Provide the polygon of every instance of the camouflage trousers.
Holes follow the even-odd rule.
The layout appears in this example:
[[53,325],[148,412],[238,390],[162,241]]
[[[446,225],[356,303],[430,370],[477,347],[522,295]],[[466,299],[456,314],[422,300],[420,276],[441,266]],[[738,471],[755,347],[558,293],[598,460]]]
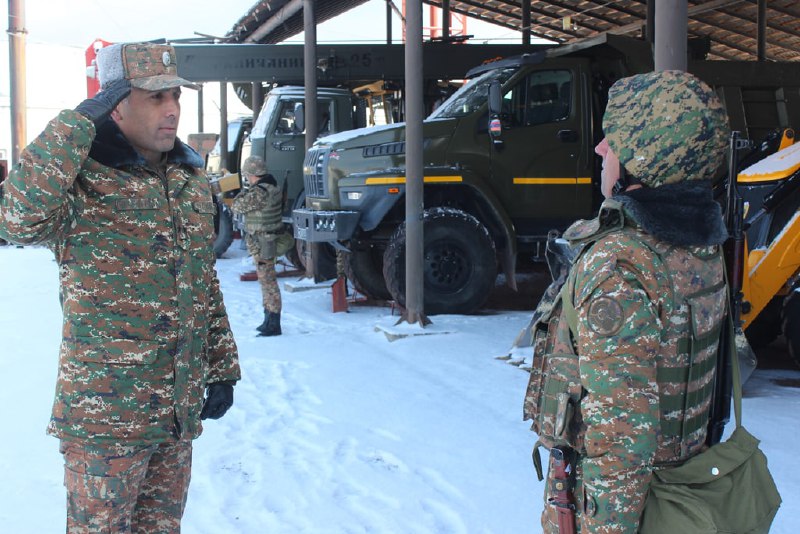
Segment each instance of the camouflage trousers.
[[152,534],[179,533],[181,520],[185,507],[190,479],[193,443],[189,440],[145,446],[135,446],[82,444],[61,440],[60,450],[65,460],[65,485],[67,492],[67,534]]
[[276,263],[275,258],[264,259],[256,257],[257,271],[257,276],[261,289],[263,305],[264,309],[273,313],[280,313],[282,308],[282,303],[280,291],[277,280],[277,276],[275,267]]

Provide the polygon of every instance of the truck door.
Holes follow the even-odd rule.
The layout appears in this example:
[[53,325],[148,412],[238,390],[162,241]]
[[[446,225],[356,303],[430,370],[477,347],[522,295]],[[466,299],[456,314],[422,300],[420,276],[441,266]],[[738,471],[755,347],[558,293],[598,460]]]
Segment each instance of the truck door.
[[592,168],[593,162],[588,104],[583,99],[582,85],[588,83],[584,76],[588,63],[584,60],[549,60],[540,65],[505,91],[503,96],[501,145],[492,150],[492,181],[504,202],[520,236],[544,236],[550,228],[562,229],[576,219],[590,216],[592,207]]
[[[281,186],[286,181],[288,194],[287,207],[290,213],[298,196],[303,188],[302,166],[305,155],[305,132],[299,128],[296,114],[301,112],[304,105],[304,99],[301,95],[285,98],[281,98],[275,108],[274,115],[267,124],[265,144],[265,153],[268,168]],[[320,137],[332,132],[334,116],[333,100],[320,98],[317,104],[317,120]]]

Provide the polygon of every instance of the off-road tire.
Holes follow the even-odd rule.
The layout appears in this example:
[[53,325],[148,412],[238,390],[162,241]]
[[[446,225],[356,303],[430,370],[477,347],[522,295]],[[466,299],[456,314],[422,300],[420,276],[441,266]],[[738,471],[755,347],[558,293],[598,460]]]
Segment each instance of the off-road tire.
[[800,366],[800,285],[798,285],[784,298],[781,322],[782,330],[784,336],[786,340],[788,352],[796,365]]
[[233,240],[233,221],[232,214],[229,209],[216,199],[215,200],[216,209],[214,219],[215,240],[214,238],[213,248],[216,258],[221,258],[230,246]]
[[[424,249],[423,254],[424,311],[425,315],[446,314],[467,314],[476,311],[486,300],[494,285],[497,274],[497,265],[494,243],[485,226],[473,216],[463,211],[451,208],[434,208],[423,212]],[[399,305],[405,306],[405,254],[406,232],[405,224],[401,224],[391,238],[383,257],[383,272],[388,291]]]
[[[316,277],[321,280],[328,280],[336,278],[337,274],[336,257],[336,251],[334,247],[327,243],[322,243],[315,249],[319,251],[319,256],[316,260]],[[306,252],[307,242],[296,238],[294,250],[290,259],[295,266],[302,269],[306,270]],[[298,264],[293,261],[297,259]]]
[[384,251],[380,248],[371,245],[353,244],[349,253],[344,253],[344,269],[345,275],[359,293],[376,300],[388,300],[393,299],[387,288],[383,273],[383,255]]

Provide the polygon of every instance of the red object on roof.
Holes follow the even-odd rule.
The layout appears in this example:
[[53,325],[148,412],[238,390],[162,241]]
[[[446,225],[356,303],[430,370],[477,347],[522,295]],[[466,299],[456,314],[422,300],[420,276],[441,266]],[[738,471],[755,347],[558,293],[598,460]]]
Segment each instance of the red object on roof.
[[100,89],[97,75],[96,58],[97,53],[100,49],[113,43],[103,40],[98,38],[94,40],[90,46],[85,50],[87,85],[87,97],[90,98],[94,96]]

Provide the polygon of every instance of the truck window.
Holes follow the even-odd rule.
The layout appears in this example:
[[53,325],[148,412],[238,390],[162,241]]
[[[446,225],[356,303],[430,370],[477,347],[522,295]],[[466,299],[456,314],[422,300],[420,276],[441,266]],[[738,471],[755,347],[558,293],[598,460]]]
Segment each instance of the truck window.
[[514,67],[488,71],[466,83],[449,98],[444,102],[430,115],[428,119],[439,119],[463,117],[472,113],[481,107],[486,105],[489,84],[496,79],[503,85],[518,69]]
[[569,116],[572,99],[572,76],[569,70],[546,70],[533,72],[504,95],[503,104],[504,113],[509,117],[512,126],[530,126],[563,120]]
[[295,122],[295,106],[301,101],[285,100],[281,102],[278,114],[278,119],[276,123],[275,130],[275,135],[289,135],[302,133],[297,128]]
[[263,106],[253,127],[251,134],[252,138],[262,138],[266,137],[267,130],[270,117],[272,117],[275,109],[278,103],[278,96],[274,94],[268,94]]
[[[298,104],[304,104],[304,100],[282,100],[278,112],[278,119],[275,128],[275,135],[297,135],[305,133],[297,128],[295,113]],[[323,136],[330,133],[332,125],[331,100],[320,100],[317,104],[317,116],[318,136]]]

